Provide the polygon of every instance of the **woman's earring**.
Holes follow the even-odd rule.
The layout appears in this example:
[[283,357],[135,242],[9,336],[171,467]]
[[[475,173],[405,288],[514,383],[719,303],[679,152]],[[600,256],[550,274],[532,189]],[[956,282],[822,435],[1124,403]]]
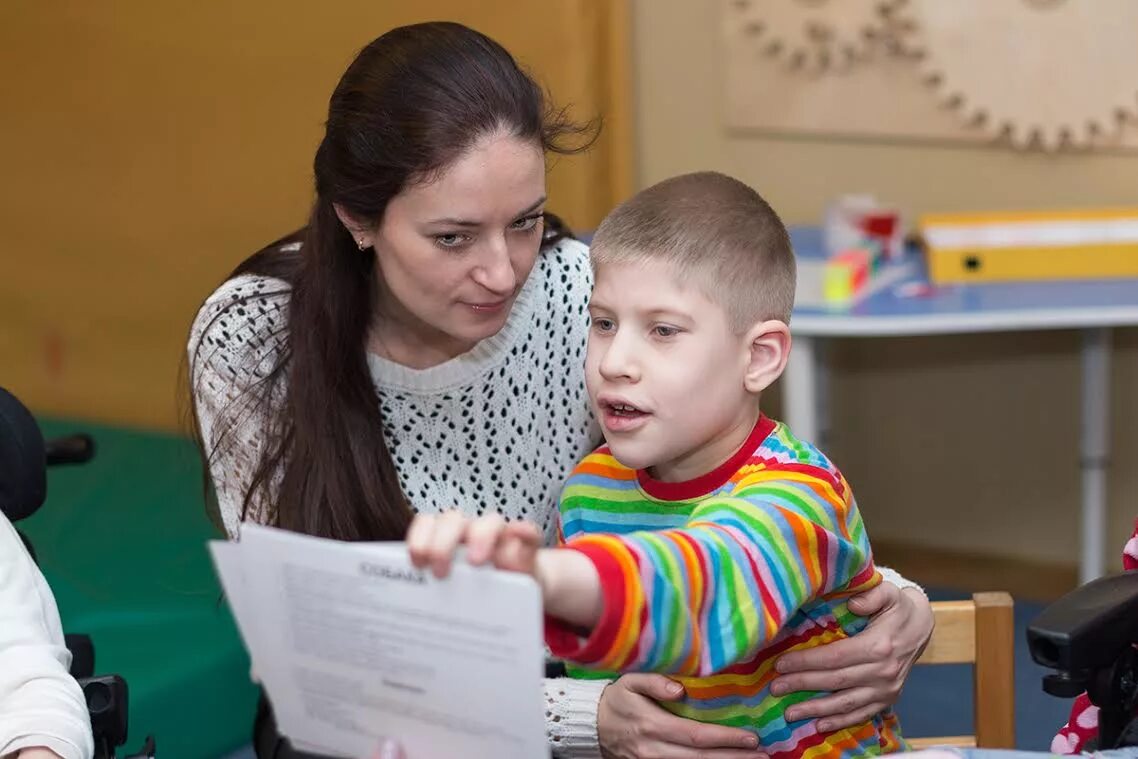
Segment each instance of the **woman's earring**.
[[362,237],[356,240],[359,251],[363,251],[367,247],[363,238]]

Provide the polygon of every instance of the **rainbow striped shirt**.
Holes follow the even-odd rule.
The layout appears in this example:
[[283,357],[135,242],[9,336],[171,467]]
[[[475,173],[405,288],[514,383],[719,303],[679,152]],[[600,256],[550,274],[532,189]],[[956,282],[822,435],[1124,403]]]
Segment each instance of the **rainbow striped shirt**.
[[546,637],[553,654],[577,665],[569,669],[573,677],[603,677],[615,672],[652,671],[673,674],[686,688],[685,700],[662,705],[683,717],[753,730],[772,759],[784,757],[843,757],[886,753],[904,749],[895,716],[887,711],[867,723],[832,733],[818,733],[815,720],[785,722],[785,708],[814,694],[798,693],[778,698],[769,692],[776,657],[786,651],[813,647],[858,633],[867,622],[847,609],[846,599],[879,583],[866,532],[850,488],[843,476],[814,446],[795,439],[786,426],[762,417],[738,454],[711,473],[684,483],[663,483],[620,465],[605,446],[586,457],[571,474],[560,497],[562,541],[591,558],[601,578],[605,606],[600,620],[587,638],[551,620]]

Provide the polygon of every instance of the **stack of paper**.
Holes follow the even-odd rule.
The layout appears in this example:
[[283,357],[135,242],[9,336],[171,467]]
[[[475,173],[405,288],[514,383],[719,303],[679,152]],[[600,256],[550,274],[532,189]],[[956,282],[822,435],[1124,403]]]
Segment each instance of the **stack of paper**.
[[254,673],[268,692],[280,730],[298,749],[348,757],[372,757],[383,737],[399,740],[409,759],[540,757],[547,755],[542,712],[543,647],[541,605],[537,587],[529,577],[458,564],[443,582],[411,566],[404,543],[349,543],[313,538],[255,525],[243,525],[240,543],[212,542],[210,548],[228,600],[253,663]]

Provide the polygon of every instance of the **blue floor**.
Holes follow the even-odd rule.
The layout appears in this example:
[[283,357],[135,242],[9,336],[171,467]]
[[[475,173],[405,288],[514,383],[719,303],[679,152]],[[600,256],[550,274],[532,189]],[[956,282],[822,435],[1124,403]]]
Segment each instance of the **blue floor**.
[[[915,667],[898,706],[903,732],[912,736],[972,734],[972,691],[971,668],[965,665],[940,665]],[[1018,749],[1046,751],[1057,729],[1066,722],[1071,702],[1044,694],[1041,687],[1042,677],[1048,672],[1031,661],[1026,644],[1025,630],[1030,621],[1042,611],[1043,605],[1016,600],[1015,610],[1016,640],[1015,662],[1016,744]],[[968,594],[928,590],[929,596],[934,600],[953,600],[967,598]]]

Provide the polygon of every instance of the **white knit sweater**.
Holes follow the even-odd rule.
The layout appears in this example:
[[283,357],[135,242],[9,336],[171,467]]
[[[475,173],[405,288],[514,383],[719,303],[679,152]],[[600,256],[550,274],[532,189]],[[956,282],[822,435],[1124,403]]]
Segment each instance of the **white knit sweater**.
[[[490,511],[539,523],[552,540],[559,491],[567,473],[601,438],[585,392],[583,368],[588,325],[586,308],[592,286],[587,247],[570,239],[542,252],[503,329],[465,354],[426,370],[413,370],[369,353],[367,358],[384,419],[385,434],[404,491],[416,512],[457,508],[479,515]],[[236,440],[212,459],[211,470],[223,521],[231,537],[239,531],[241,501],[262,444],[262,427],[253,410],[234,403],[243,390],[272,368],[284,344],[288,299],[287,286],[281,281],[246,275],[224,283],[205,303],[194,322],[189,346],[198,418],[207,447],[212,451],[224,429],[231,428]],[[547,736],[556,757],[599,756],[595,722],[598,702],[607,681],[552,679],[545,682]],[[254,505],[252,519],[265,519],[265,510]],[[900,583],[891,572],[886,579]]]
[[[367,357],[383,414],[386,437],[405,493],[416,511],[434,511],[459,508],[474,514],[496,511],[508,517],[532,520],[553,536],[558,492],[567,473],[601,438],[585,394],[583,368],[591,277],[586,246],[569,239],[543,252],[515,303],[504,329],[469,352],[428,370],[412,370],[371,354]],[[212,460],[211,471],[224,524],[232,537],[238,533],[242,498],[262,446],[262,426],[253,409],[234,403],[251,384],[270,370],[284,345],[288,301],[287,286],[280,281],[244,275],[224,283],[205,303],[194,322],[189,346],[197,412],[203,438],[210,451],[230,424],[235,439]],[[557,756],[597,756],[596,709],[605,683],[558,679],[545,681],[547,736]],[[250,516],[263,519],[262,508]],[[266,295],[245,301],[258,292]]]

